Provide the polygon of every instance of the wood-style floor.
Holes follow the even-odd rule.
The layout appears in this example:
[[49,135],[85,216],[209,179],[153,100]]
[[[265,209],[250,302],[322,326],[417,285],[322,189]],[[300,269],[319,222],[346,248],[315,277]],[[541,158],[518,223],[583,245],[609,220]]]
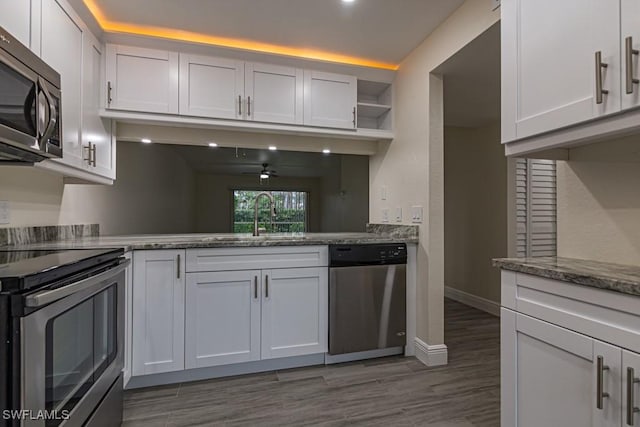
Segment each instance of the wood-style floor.
[[443,367],[427,368],[414,358],[395,357],[336,365],[304,368],[131,391],[125,394],[124,426],[316,426],[414,426],[447,427],[499,427],[499,319],[451,300],[445,300],[445,341],[449,350],[449,364]]

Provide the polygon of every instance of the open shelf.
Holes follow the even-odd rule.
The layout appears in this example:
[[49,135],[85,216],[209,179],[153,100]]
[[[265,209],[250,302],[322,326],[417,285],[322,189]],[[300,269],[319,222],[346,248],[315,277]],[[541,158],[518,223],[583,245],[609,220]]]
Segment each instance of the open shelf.
[[392,83],[358,80],[358,128],[363,129],[383,131],[392,131],[393,128],[392,121],[393,116],[392,111]]
[[358,102],[358,115],[363,117],[374,118],[376,119],[383,115],[391,110],[391,106],[389,105],[377,104],[361,102]]

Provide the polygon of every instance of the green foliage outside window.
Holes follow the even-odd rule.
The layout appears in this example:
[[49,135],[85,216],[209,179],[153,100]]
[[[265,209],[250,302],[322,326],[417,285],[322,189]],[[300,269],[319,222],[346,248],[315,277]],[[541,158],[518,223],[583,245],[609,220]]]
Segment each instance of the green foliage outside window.
[[[268,197],[260,197],[258,219],[259,227],[264,228],[269,232],[283,233],[298,232],[306,232],[307,226],[308,193],[291,191],[271,191],[275,201],[276,215],[273,219],[273,228],[271,222],[270,205]],[[262,191],[244,190],[233,190],[234,202],[234,216],[233,233],[253,233],[253,227],[255,198]]]

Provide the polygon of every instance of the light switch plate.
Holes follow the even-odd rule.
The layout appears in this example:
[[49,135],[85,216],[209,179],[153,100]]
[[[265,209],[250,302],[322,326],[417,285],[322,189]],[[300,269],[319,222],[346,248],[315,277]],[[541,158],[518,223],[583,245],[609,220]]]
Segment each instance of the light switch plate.
[[411,211],[411,218],[413,223],[422,223],[423,221],[423,210],[422,206],[412,206]]
[[10,224],[10,206],[8,201],[0,201],[0,224],[7,225],[5,224]]
[[386,186],[382,186],[381,189],[381,200],[385,201],[386,199],[387,201],[388,191],[388,187]]
[[384,223],[388,223],[389,221],[389,210],[387,209],[383,209],[382,212],[382,222]]
[[402,208],[397,206],[395,216],[395,221],[398,222],[402,222]]

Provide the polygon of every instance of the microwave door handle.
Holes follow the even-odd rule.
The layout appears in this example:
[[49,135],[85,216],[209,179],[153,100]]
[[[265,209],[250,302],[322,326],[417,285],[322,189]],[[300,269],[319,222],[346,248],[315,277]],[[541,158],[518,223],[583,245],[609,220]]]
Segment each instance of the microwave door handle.
[[46,142],[49,138],[54,130],[57,122],[58,117],[58,113],[52,97],[48,89],[47,85],[42,78],[39,78],[39,85],[41,90],[44,95],[47,102],[47,106],[49,109],[49,121],[44,131],[41,136],[41,140],[46,144]]
[[34,84],[27,96],[24,106],[24,110],[23,112],[25,120],[28,124],[30,128],[34,130],[37,140],[39,130],[37,127],[37,117],[35,123],[32,116],[32,111],[35,107],[37,115],[37,102],[36,98],[37,90],[37,84]]

